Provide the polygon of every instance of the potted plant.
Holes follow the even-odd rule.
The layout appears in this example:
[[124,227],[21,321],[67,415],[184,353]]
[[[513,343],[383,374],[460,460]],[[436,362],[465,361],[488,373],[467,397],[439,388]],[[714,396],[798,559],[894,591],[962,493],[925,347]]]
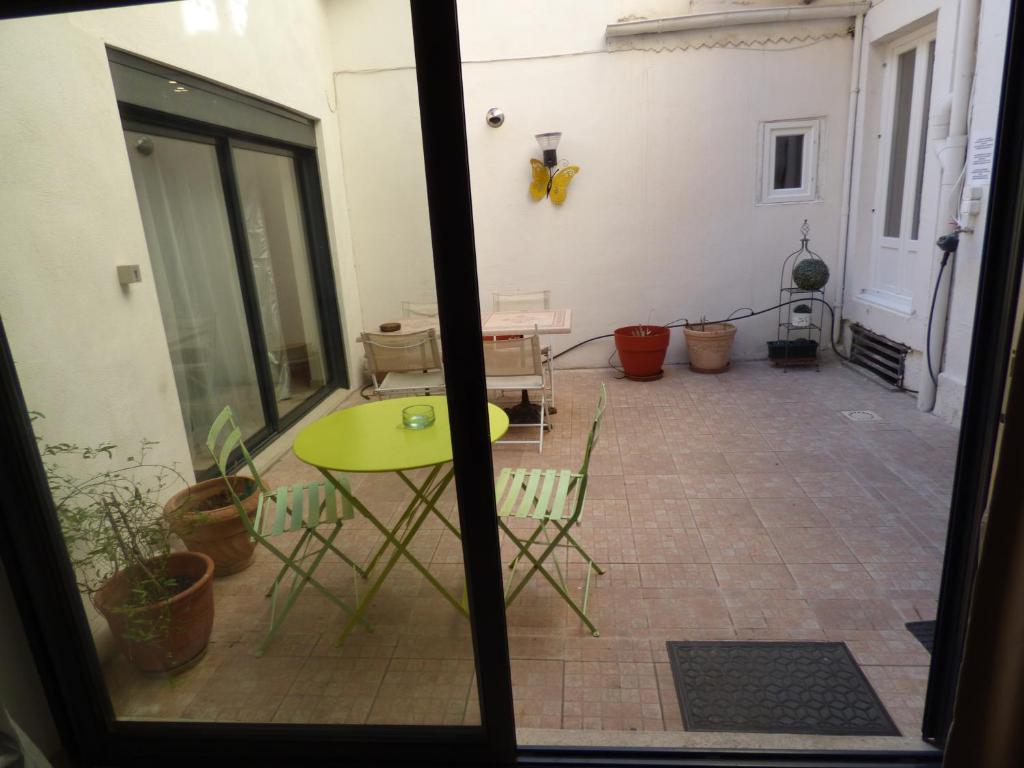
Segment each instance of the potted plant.
[[793,327],[804,328],[810,326],[812,308],[806,304],[799,304],[792,311],[791,323]]
[[170,498],[164,508],[165,515],[174,532],[181,538],[190,551],[203,553],[213,560],[215,567],[215,576],[224,576],[243,571],[252,564],[255,544],[240,517],[229,492],[228,482],[242,501],[243,508],[252,520],[255,516],[259,497],[259,486],[253,478],[231,474],[226,479],[219,476],[187,487]]
[[670,337],[669,329],[664,326],[646,324],[621,327],[614,331],[614,341],[626,377],[633,380],[645,381],[659,379],[662,375],[662,367],[668,348]]
[[[213,561],[202,553],[172,551],[173,533],[159,502],[172,482],[184,480],[174,468],[146,462],[146,454],[155,443],[143,440],[137,455],[115,462],[113,443],[84,448],[70,443],[42,444],[40,448],[53,500],[79,586],[107,621],[119,650],[142,672],[155,675],[174,674],[192,666],[204,654],[212,629],[214,610],[212,585]],[[67,465],[86,465],[102,461],[104,466],[82,478]]]
[[720,373],[728,369],[730,364],[731,349],[736,333],[736,326],[731,323],[707,323],[702,319],[701,323],[691,324],[687,322],[683,327],[691,370],[702,373]]

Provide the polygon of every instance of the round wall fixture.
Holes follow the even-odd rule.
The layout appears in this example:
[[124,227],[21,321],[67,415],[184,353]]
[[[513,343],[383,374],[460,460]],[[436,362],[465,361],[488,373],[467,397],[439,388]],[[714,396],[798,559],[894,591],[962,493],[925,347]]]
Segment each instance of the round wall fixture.
[[499,108],[495,107],[488,110],[485,118],[486,122],[490,127],[495,128],[499,127],[505,122],[505,113]]

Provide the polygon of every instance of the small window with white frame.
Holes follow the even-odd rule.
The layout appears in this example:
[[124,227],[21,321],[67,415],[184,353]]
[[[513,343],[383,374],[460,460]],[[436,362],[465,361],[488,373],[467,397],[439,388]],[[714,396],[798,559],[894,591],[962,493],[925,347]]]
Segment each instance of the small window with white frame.
[[820,126],[820,119],[797,120],[766,122],[761,125],[762,145],[759,202],[763,204],[812,201],[817,199],[816,183]]

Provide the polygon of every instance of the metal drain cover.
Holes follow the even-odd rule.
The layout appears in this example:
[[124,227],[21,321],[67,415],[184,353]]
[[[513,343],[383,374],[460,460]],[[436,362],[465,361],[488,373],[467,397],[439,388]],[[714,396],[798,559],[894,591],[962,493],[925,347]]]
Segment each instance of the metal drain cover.
[[883,421],[883,418],[873,411],[865,410],[851,410],[840,412],[848,419],[855,422],[874,422]]

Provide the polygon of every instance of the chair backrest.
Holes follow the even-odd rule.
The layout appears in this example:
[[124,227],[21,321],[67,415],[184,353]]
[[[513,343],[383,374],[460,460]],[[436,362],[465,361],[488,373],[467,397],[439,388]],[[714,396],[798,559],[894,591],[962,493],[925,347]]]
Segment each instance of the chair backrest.
[[438,317],[438,306],[436,302],[417,302],[401,301],[402,316],[406,318],[417,317],[423,317],[434,318]]
[[526,311],[545,310],[550,308],[550,290],[544,290],[530,293],[506,293],[494,292],[492,295],[494,311]]
[[593,450],[596,446],[599,438],[601,425],[606,407],[607,399],[606,386],[602,383],[594,418],[590,430],[582,464],[578,474],[576,500],[572,518],[577,523],[582,514],[589,474],[589,464]]
[[484,341],[484,356],[485,372],[488,377],[517,376],[544,376],[539,337],[535,335],[511,338],[489,338]]
[[377,377],[386,373],[437,370],[442,368],[441,357],[434,328],[406,334],[386,334],[365,332],[360,335],[359,340],[363,345],[369,370],[376,382]]
[[240,451],[252,478],[257,484],[261,492],[266,493],[267,489],[254,464],[252,457],[242,439],[242,432],[235,419],[230,406],[225,406],[213,422],[207,437],[207,447],[221,475],[224,479],[232,500],[250,533],[256,535],[253,525],[245,511],[233,485],[227,481],[229,460],[236,449]]

